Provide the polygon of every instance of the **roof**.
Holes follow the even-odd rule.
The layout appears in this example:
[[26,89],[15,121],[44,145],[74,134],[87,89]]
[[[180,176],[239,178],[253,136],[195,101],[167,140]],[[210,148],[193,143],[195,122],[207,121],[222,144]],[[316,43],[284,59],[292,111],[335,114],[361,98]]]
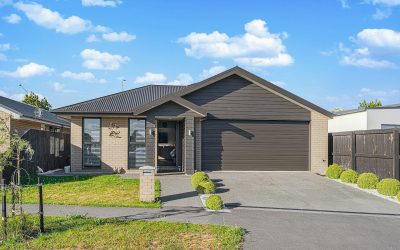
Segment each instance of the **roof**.
[[[156,85],[151,85],[118,93],[111,95],[68,106],[53,110],[51,111],[59,114],[88,113],[116,113],[133,114],[138,115],[146,111],[169,101],[173,101],[183,106],[187,105],[179,102],[181,97],[218,81],[235,74],[240,76],[273,92],[279,95],[284,96],[295,102],[308,108],[329,117],[333,117],[332,113],[267,81],[237,66],[197,83],[186,86]],[[203,113],[200,107],[190,106],[189,108],[199,113]]]
[[149,85],[147,86],[141,87],[105,96],[67,106],[52,110],[51,112],[62,114],[87,113],[107,113],[128,114],[132,114],[134,109],[144,104],[149,103],[169,94],[174,93],[186,87],[185,86],[163,85]]
[[34,106],[17,101],[1,96],[0,97],[0,107],[1,107],[10,111],[11,112],[15,113],[20,116],[31,119],[37,120],[39,121],[53,123],[64,127],[68,127],[70,126],[70,122],[61,118],[54,114],[46,110],[42,109],[41,108],[42,113],[40,118],[35,115],[35,110],[37,113],[38,108]]
[[386,105],[378,107],[368,108],[363,108],[353,109],[336,112],[334,112],[334,115],[337,116],[345,115],[350,114],[356,113],[363,112],[367,110],[374,109],[400,109],[400,104],[389,104],[391,105]]

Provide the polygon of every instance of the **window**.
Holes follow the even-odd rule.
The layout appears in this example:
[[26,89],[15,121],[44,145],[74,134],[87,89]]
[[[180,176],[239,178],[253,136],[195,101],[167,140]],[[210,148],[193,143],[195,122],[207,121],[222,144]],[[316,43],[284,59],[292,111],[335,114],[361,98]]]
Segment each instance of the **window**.
[[146,152],[145,145],[145,120],[135,119],[129,119],[129,139],[128,144],[129,142],[128,149],[128,168],[138,168],[145,165],[145,160]]
[[100,167],[101,165],[101,118],[84,118],[83,121],[83,167]]

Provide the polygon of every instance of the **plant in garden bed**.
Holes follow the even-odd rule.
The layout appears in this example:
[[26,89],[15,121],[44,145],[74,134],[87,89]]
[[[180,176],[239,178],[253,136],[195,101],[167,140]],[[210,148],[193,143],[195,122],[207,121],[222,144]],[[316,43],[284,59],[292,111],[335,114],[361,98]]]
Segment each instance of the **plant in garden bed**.
[[351,169],[346,169],[348,170],[343,171],[340,176],[340,180],[343,182],[348,183],[357,183],[358,175],[359,174],[355,171]]
[[200,182],[198,186],[196,187],[196,191],[200,194],[214,194],[216,192],[216,188],[214,184],[211,180],[207,180],[209,181],[204,181]]
[[214,194],[207,198],[206,203],[206,208],[210,209],[211,210],[216,210],[214,211],[221,210],[223,207],[223,203],[222,199],[219,195],[215,194]]
[[201,182],[205,181],[209,181],[209,176],[204,172],[200,172],[202,171],[194,173],[191,177],[191,183],[194,188],[198,188],[197,187]]
[[337,164],[333,164],[329,166],[326,172],[326,176],[329,178],[334,179],[339,179],[341,174],[344,170],[345,169],[341,166]]
[[378,177],[373,173],[363,173],[359,175],[357,182],[358,187],[365,189],[374,189],[378,183],[379,181]]
[[386,178],[388,179],[382,179],[376,186],[378,193],[389,196],[394,196],[398,194],[400,190],[400,181],[396,179],[390,178]]

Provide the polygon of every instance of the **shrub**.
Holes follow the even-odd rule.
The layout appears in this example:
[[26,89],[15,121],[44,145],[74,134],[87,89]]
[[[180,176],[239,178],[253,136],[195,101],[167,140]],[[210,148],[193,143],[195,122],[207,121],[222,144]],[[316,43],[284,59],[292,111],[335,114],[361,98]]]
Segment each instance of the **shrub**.
[[388,178],[386,179],[382,179],[376,186],[378,193],[385,195],[392,196],[393,196],[397,195],[400,190],[400,181],[396,179]]
[[400,202],[400,192],[398,192],[397,197],[397,198]]
[[341,175],[340,174],[340,179],[342,182],[349,183],[356,183],[358,178],[358,173],[355,171],[351,169],[350,169],[343,171]]
[[337,164],[333,164],[329,166],[326,172],[326,176],[329,178],[334,179],[338,179],[343,171],[344,171],[344,168],[341,166]]
[[208,181],[203,181],[199,183],[200,184],[196,187],[196,191],[200,194],[214,194],[216,190],[216,188],[214,184],[211,180],[206,180]]
[[196,187],[203,181],[208,181],[209,179],[208,175],[204,172],[198,172],[194,173],[191,177],[191,183],[194,188],[198,188]]
[[208,198],[206,201],[206,208],[213,210],[221,210],[223,207],[223,203],[222,198],[218,195],[214,194],[209,197]]
[[357,182],[358,187],[365,189],[374,189],[379,181],[378,177],[373,173],[364,173],[359,175]]

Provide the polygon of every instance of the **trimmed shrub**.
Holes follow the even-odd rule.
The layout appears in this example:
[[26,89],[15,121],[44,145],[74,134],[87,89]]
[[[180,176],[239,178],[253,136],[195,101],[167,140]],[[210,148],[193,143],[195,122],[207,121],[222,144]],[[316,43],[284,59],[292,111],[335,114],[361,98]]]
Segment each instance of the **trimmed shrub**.
[[194,188],[198,188],[196,187],[203,181],[208,181],[209,179],[208,175],[204,172],[198,172],[194,173],[191,177],[191,183]]
[[196,187],[196,191],[200,194],[214,194],[216,190],[216,188],[213,182],[209,180],[208,181],[204,181],[200,182],[198,186]]
[[342,182],[349,183],[357,183],[358,175],[359,174],[355,171],[351,169],[346,169],[348,170],[343,171],[341,175],[340,174],[340,179]]
[[223,207],[223,203],[222,199],[219,195],[213,194],[215,195],[211,195],[206,201],[206,208],[210,209],[211,210],[221,210]]
[[344,171],[344,168],[341,166],[337,164],[333,164],[329,166],[326,172],[326,176],[329,178],[333,179],[337,179],[340,178],[341,173]]
[[365,189],[374,189],[379,181],[378,177],[373,173],[363,173],[359,175],[357,182],[358,187]]
[[400,202],[400,192],[398,192],[397,197],[397,198]]
[[397,195],[400,190],[400,181],[396,179],[390,178],[386,178],[388,179],[382,179],[376,186],[378,193],[389,196],[393,196]]

